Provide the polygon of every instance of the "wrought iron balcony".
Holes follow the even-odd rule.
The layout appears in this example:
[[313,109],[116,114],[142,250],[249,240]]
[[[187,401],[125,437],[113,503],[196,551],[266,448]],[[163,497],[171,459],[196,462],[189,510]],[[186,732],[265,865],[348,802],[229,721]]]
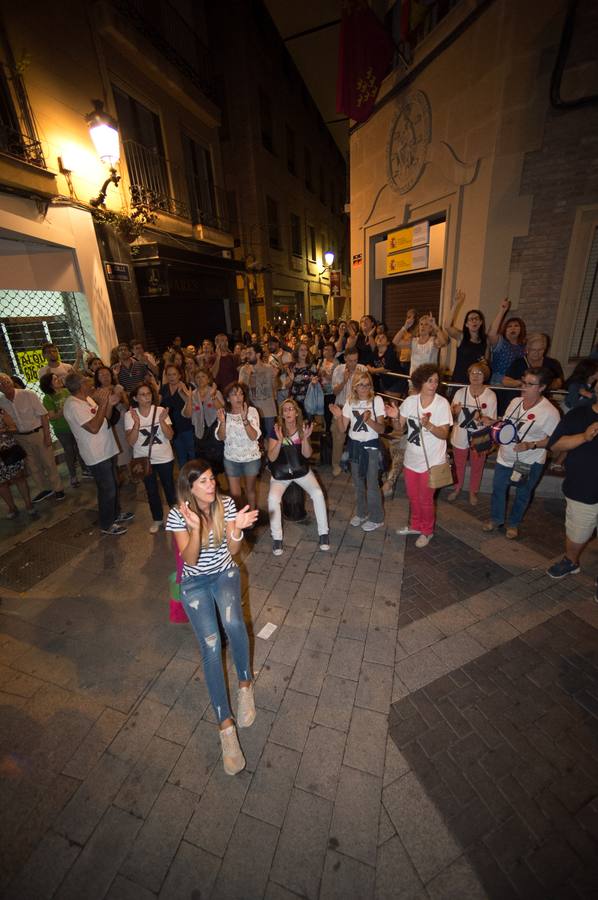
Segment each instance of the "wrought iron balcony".
[[152,149],[130,140],[123,142],[130,186],[131,199],[134,206],[143,205],[155,212],[161,212],[189,219],[190,211],[182,172],[179,167],[172,163]]
[[24,134],[5,124],[0,122],[0,154],[4,154],[28,163],[45,169],[46,165],[40,141],[34,139],[29,136]]
[[230,232],[231,224],[226,193],[222,188],[218,187],[208,180],[196,176],[189,179],[189,188],[191,203],[191,217],[193,224],[199,224],[222,231]]
[[110,0],[116,10],[128,20],[141,35],[145,38],[171,63],[176,67],[205,95],[214,100],[216,96],[209,49],[190,25],[167,0]]

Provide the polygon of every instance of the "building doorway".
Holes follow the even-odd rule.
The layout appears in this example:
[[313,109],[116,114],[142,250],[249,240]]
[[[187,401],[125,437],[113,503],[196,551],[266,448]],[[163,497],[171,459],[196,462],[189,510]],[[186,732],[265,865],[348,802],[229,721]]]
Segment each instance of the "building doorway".
[[407,311],[412,308],[417,311],[418,317],[431,311],[438,323],[441,292],[442,270],[438,269],[432,271],[418,272],[411,274],[385,279],[383,283],[383,294],[382,317],[388,328],[388,332],[391,337],[401,328],[405,321]]

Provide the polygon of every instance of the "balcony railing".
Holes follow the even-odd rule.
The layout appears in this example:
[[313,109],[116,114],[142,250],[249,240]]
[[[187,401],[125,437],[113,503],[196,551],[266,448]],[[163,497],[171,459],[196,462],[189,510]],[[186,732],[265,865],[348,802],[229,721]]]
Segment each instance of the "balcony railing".
[[200,224],[223,231],[230,231],[231,225],[226,192],[209,181],[196,176],[190,179],[189,187],[191,199],[191,216],[193,224]]
[[460,0],[435,0],[435,2],[426,4],[425,11],[422,17],[409,32],[407,39],[407,43],[412,51],[429,35],[449,12],[457,5]]
[[228,231],[230,227],[225,191],[208,181],[197,177],[186,178],[182,168],[168,160],[157,152],[134,141],[128,140],[123,143],[128,172],[132,205],[143,205],[153,212],[164,213],[189,220],[194,224],[201,224],[223,231]]
[[216,94],[209,50],[191,26],[167,0],[111,0],[114,6],[134,27],[145,38],[170,62],[176,67],[205,95],[216,100]]
[[46,169],[46,165],[40,142],[0,122],[0,153],[4,154],[28,163]]

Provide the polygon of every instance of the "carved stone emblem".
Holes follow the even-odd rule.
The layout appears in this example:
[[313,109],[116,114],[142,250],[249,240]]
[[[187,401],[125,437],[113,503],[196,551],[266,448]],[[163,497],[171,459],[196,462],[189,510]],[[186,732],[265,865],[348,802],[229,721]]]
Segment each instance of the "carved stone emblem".
[[387,152],[388,181],[392,189],[402,194],[411,190],[420,178],[426,162],[427,151],[431,138],[431,113],[428,99],[422,91],[417,90],[410,93],[402,100],[390,131]]

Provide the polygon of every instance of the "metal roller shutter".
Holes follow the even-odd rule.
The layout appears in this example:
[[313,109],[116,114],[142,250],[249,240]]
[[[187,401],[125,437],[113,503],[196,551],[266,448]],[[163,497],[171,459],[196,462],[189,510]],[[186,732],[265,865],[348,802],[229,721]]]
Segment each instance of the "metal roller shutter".
[[407,310],[413,308],[421,315],[432,311],[438,322],[442,273],[441,269],[429,272],[417,273],[384,280],[383,297],[383,321],[387,324],[389,334],[393,336],[405,322]]

